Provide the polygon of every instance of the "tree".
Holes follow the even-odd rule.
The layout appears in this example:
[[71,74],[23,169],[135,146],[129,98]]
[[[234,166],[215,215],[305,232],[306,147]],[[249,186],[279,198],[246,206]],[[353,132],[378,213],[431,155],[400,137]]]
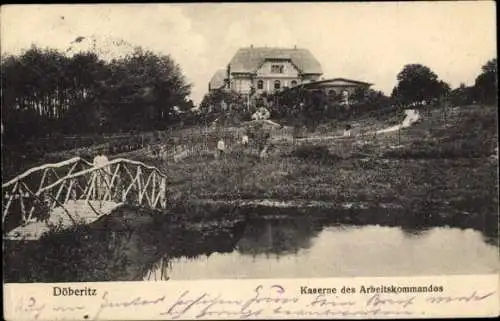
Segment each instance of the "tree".
[[389,104],[390,104],[390,98],[385,95],[382,91],[377,91],[372,89],[368,89],[365,95],[365,99],[366,103],[374,106],[377,108],[383,107]]
[[459,87],[450,92],[449,99],[452,105],[456,106],[472,104],[474,100],[475,92],[474,87],[468,87],[463,83],[461,83]]
[[488,61],[482,68],[482,73],[476,78],[475,83],[475,89],[478,100],[484,103],[496,103],[498,100],[498,74],[497,57]]
[[360,103],[365,101],[368,95],[369,90],[365,87],[357,87],[350,98],[354,103]]
[[438,79],[438,76],[429,68],[420,64],[410,64],[405,66],[397,76],[398,83],[393,92],[393,98],[405,104],[416,102],[425,101],[429,102],[446,94],[449,92],[450,88],[448,84]]
[[100,98],[107,107],[110,116],[105,126],[126,129],[137,129],[160,128],[174,120],[173,106],[182,106],[186,103],[190,90],[191,84],[187,84],[180,68],[168,55],[160,56],[148,51],[138,48],[132,54],[111,63],[110,68],[110,74],[106,84],[108,88]]
[[242,111],[246,103],[245,97],[239,93],[235,91],[229,91],[225,89],[219,89],[217,90],[211,91],[204,96],[200,104],[200,108],[203,113],[218,112],[222,112],[231,110],[236,111]]
[[138,48],[132,53],[122,58],[105,62],[94,52],[84,52],[68,56],[53,49],[43,49],[33,46],[18,56],[4,55],[1,61],[2,119],[6,129],[5,138],[19,141],[30,136],[49,135],[56,132],[81,133],[100,130],[113,131],[136,129],[148,130],[164,127],[169,123],[177,120],[172,114],[173,107],[191,108],[193,104],[186,99],[190,92],[191,85],[187,83],[180,67],[167,55],[161,55]]

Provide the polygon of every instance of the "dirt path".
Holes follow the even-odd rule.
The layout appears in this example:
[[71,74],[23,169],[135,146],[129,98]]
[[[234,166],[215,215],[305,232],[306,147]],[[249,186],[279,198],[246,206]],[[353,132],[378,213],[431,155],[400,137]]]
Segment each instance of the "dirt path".
[[[405,119],[400,124],[376,131],[367,132],[363,134],[365,136],[379,134],[387,133],[397,131],[401,129],[407,128],[417,122],[421,119],[420,113],[418,111],[411,109],[405,111],[406,115]],[[303,138],[297,139],[297,141],[323,140],[338,139],[347,138],[350,136],[339,135],[334,136],[314,136]]]

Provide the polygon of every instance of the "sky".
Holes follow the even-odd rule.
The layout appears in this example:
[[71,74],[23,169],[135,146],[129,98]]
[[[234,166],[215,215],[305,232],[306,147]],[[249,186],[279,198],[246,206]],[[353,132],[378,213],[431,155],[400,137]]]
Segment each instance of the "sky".
[[225,68],[239,47],[255,46],[308,48],[322,65],[324,78],[341,77],[373,83],[373,88],[390,94],[397,82],[396,77],[406,63],[420,63],[429,67],[443,80],[455,88],[462,83],[472,85],[482,66],[490,59],[496,56],[496,26],[495,3],[491,1],[449,1],[445,2],[399,2],[292,3],[135,4],[55,5],[11,5],[1,7],[1,53],[17,54],[33,45],[66,50],[75,38],[80,36],[96,39],[98,46],[115,48],[107,51],[111,55],[131,50],[126,46],[114,46],[113,40],[124,40],[131,47],[140,46],[161,54],[169,54],[181,66],[188,81],[193,85],[191,97],[196,104],[200,102],[208,87],[208,82],[216,70]]

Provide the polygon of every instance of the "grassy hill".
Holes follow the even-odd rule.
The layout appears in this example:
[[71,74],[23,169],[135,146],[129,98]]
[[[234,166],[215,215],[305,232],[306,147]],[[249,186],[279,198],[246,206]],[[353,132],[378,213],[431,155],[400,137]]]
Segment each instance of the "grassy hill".
[[[380,135],[356,135],[348,139],[339,139],[275,143],[266,159],[261,160],[253,153],[238,147],[232,148],[223,160],[207,156],[188,158],[178,163],[166,163],[160,160],[149,159],[148,163],[154,163],[169,175],[171,203],[182,206],[200,199],[226,203],[265,199],[296,204],[323,204],[327,210],[340,209],[347,204],[358,204],[359,208],[373,209],[372,213],[378,212],[379,220],[388,215],[390,219],[402,223],[417,219],[420,223],[449,224],[481,228],[487,225],[492,229],[488,234],[495,234],[498,211],[497,170],[498,162],[496,149],[498,133],[496,125],[497,111],[495,107],[485,106],[465,106],[447,110],[436,108],[422,113],[422,120],[408,129]],[[373,119],[366,118],[358,120],[358,124],[371,124],[366,129],[379,128],[382,124]],[[344,124],[337,124],[338,129]]]

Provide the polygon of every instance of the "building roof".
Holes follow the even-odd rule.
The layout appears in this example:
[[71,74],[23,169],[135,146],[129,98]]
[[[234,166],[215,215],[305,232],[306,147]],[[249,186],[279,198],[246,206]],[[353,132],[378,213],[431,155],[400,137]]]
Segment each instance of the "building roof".
[[225,84],[225,79],[227,78],[227,74],[225,69],[220,69],[216,71],[209,82],[209,85],[210,89],[215,89],[222,88]]
[[293,64],[298,68],[301,73],[310,74],[322,74],[322,69],[320,64],[308,49],[296,48],[283,48],[261,47],[248,47],[244,48],[240,48],[232,59],[230,63],[231,72],[240,73],[254,73],[268,59],[290,59]]
[[317,87],[315,88],[324,87],[331,87],[356,86],[366,86],[368,87],[374,84],[371,83],[343,78],[332,78],[330,79],[326,79],[312,82],[306,83],[303,84],[304,87]]

